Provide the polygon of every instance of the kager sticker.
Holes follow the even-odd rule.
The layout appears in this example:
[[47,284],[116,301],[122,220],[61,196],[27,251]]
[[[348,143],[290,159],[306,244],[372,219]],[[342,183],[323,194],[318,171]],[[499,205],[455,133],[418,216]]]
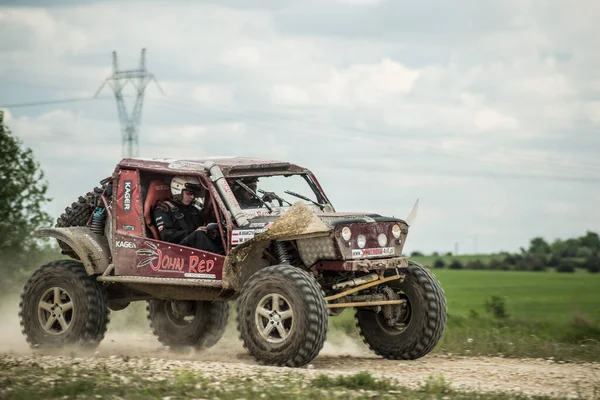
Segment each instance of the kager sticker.
[[124,183],[124,194],[123,211],[126,212],[132,211],[131,210],[132,187],[132,180],[125,180]]
[[136,247],[135,243],[127,241],[116,241],[116,247],[121,248],[135,249]]

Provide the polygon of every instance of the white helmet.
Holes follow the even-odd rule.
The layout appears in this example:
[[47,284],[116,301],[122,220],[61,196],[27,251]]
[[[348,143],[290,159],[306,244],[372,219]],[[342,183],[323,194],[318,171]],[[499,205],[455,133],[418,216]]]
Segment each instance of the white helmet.
[[174,197],[179,197],[184,189],[191,190],[196,192],[201,191],[202,187],[198,178],[191,176],[175,176],[171,181],[171,192]]

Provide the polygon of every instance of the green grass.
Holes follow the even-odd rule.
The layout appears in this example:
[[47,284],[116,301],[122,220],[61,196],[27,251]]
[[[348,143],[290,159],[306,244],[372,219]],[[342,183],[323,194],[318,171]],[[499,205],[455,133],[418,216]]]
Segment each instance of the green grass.
[[[0,399],[29,399],[33,398],[54,399],[122,398],[131,399],[197,398],[208,399],[283,399],[394,399],[398,398],[417,399],[445,398],[462,399],[525,399],[529,397],[500,393],[479,393],[454,390],[442,376],[428,378],[419,388],[411,389],[397,385],[388,379],[377,379],[367,372],[361,372],[354,375],[336,376],[318,375],[314,380],[285,369],[269,377],[261,375],[243,376],[216,379],[205,375],[200,371],[182,368],[160,373],[159,377],[151,370],[135,369],[125,365],[119,369],[102,365],[92,368],[84,366],[63,366],[48,368],[36,363],[24,363],[0,358]],[[548,399],[548,397],[533,397],[533,399]]]
[[471,309],[484,314],[484,301],[494,295],[506,298],[507,313],[515,318],[526,319],[562,324],[571,322],[574,315],[582,314],[595,321],[600,322],[600,274],[562,274],[516,271],[444,270],[432,270],[440,282],[447,296],[449,313],[456,316],[470,316]]
[[[519,357],[540,357],[571,361],[600,361],[600,276],[591,274],[563,274],[511,271],[433,270],[445,291],[448,304],[448,323],[441,341],[434,351],[464,355],[499,355]],[[358,338],[354,320],[354,310],[348,308],[339,316],[330,319],[330,328]],[[496,296],[497,314],[491,313],[484,305]],[[498,316],[507,313],[506,317]]]

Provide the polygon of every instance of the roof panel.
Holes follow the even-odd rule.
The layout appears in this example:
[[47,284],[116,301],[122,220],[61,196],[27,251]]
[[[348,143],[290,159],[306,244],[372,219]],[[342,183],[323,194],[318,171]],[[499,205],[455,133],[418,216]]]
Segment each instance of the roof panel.
[[261,168],[270,169],[275,167],[293,172],[299,172],[306,169],[290,163],[280,161],[249,157],[227,156],[216,156],[214,157],[192,158],[173,159],[169,158],[126,158],[121,160],[119,164],[120,167],[148,170],[166,173],[189,172],[201,173],[205,172],[203,163],[211,161],[218,165],[226,176],[232,169],[240,171],[232,173],[247,173],[256,167],[258,173]]

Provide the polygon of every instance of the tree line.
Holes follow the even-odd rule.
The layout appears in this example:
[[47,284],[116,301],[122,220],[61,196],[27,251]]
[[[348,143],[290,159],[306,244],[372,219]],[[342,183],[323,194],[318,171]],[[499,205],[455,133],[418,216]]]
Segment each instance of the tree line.
[[[512,270],[521,271],[545,271],[554,269],[558,272],[574,272],[578,269],[584,269],[591,273],[600,273],[600,237],[597,232],[587,231],[583,236],[563,240],[559,239],[549,242],[541,237],[536,237],[530,240],[528,248],[521,247],[520,252],[516,253],[503,252],[484,259],[473,256],[466,262],[462,262],[449,253],[443,258],[436,253],[431,254],[434,258],[430,266],[434,268],[465,269]],[[411,253],[411,257],[425,256],[420,252],[416,251]]]

